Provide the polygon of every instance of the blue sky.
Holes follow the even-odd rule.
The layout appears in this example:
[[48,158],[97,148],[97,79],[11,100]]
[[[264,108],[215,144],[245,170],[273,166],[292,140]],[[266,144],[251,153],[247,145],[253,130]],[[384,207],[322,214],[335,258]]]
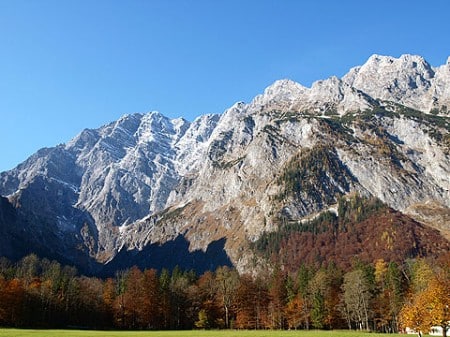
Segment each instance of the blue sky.
[[189,120],[205,113],[220,113],[237,101],[249,101],[277,79],[289,78],[308,86],[314,81],[334,75],[342,76],[353,66],[364,63],[372,53],[397,56],[406,53],[423,55],[433,66],[444,64],[450,54],[450,1],[381,0],[375,1],[347,0],[316,0],[312,1],[290,0],[94,0],[0,0],[0,171],[11,169],[40,148],[54,146],[68,141],[84,128],[96,128],[129,113],[157,110],[170,117],[184,117]]

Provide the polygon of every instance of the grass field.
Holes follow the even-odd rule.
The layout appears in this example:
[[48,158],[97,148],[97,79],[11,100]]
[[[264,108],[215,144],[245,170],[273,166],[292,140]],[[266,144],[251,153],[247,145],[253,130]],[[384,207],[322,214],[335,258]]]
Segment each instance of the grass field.
[[73,330],[36,330],[14,329],[0,329],[0,337],[27,337],[31,336],[36,337],[123,337],[212,337],[386,337],[390,335],[383,334],[348,331],[288,331],[252,330],[248,331],[240,330],[210,330],[206,331],[202,330],[184,331],[138,331],[134,332],[126,331],[95,331]]

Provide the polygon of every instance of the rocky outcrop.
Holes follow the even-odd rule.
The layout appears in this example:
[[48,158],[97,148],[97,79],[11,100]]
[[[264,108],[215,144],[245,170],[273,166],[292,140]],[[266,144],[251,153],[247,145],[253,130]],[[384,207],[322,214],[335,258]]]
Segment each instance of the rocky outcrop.
[[422,57],[414,55],[402,55],[399,59],[387,56],[373,55],[369,59],[363,66],[352,68],[348,74],[343,77],[343,81],[352,87],[362,91],[375,99],[399,103],[405,106],[427,113],[432,112],[437,113],[448,114],[449,91],[450,59],[441,67],[434,68],[425,60]]

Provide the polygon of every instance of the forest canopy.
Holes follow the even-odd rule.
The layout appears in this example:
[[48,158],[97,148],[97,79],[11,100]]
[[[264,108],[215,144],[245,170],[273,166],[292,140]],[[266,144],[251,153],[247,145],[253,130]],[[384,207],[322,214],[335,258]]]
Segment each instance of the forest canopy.
[[0,325],[14,327],[54,328],[73,327],[93,328],[146,329],[242,328],[249,329],[329,329],[342,328],[389,332],[401,331],[407,326],[427,332],[431,325],[446,325],[450,319],[449,312],[445,310],[446,301],[450,298],[450,254],[437,259],[409,259],[400,264],[379,259],[371,264],[359,262],[346,271],[330,263],[327,267],[317,268],[303,264],[294,272],[289,272],[276,265],[267,276],[240,275],[232,268],[224,267],[198,275],[193,271],[185,271],[178,269],[157,271],[153,269],[141,270],[136,267],[118,272],[114,278],[102,279],[79,275],[74,268],[61,265],[57,262],[30,255],[15,264],[2,257],[0,264]]

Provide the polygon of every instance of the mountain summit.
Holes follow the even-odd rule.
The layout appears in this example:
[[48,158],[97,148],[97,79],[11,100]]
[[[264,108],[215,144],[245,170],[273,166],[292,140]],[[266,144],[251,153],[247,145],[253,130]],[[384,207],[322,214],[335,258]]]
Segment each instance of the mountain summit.
[[[14,244],[0,244],[0,255],[15,256],[31,251],[67,262],[93,273],[132,265],[168,267],[178,264],[188,268],[207,269],[222,264],[234,264],[241,272],[255,269],[260,257],[250,247],[263,236],[287,224],[301,224],[331,210],[339,217],[338,204],[357,195],[367,199],[376,198],[392,209],[406,214],[416,226],[426,226],[420,232],[442,241],[441,248],[448,249],[448,242],[436,230],[448,238],[450,231],[450,63],[434,68],[420,56],[404,55],[399,58],[374,55],[363,65],[352,69],[340,79],[335,77],[316,82],[308,88],[290,80],[277,81],[249,103],[237,103],[220,115],[213,114],[201,116],[192,122],[181,119],[170,119],[157,112],[128,115],[96,130],[86,129],[66,144],[40,150],[17,167],[0,175],[0,194],[5,197],[1,203],[11,222],[0,220],[3,240],[14,238]],[[414,255],[426,250],[415,249]],[[415,246],[422,242],[416,237]]]

